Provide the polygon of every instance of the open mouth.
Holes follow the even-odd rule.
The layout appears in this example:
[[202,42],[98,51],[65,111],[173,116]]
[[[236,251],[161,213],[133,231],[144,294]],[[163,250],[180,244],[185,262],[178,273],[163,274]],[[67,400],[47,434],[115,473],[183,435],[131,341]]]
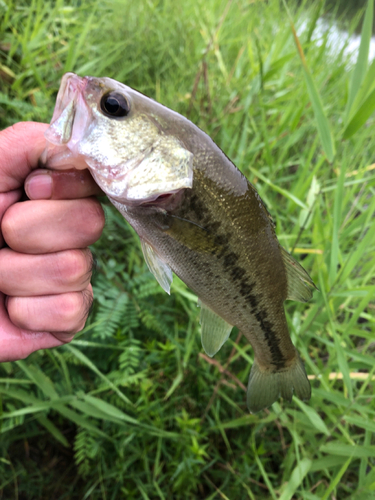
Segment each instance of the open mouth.
[[81,139],[88,125],[90,114],[84,95],[90,77],[86,77],[82,78],[72,73],[68,73],[63,76],[60,88],[57,97],[56,104],[50,127],[46,130],[45,135],[47,142],[47,146],[41,157],[41,162],[45,164],[50,168],[65,169],[69,168],[84,169],[88,167],[85,161],[78,153],[76,146]]

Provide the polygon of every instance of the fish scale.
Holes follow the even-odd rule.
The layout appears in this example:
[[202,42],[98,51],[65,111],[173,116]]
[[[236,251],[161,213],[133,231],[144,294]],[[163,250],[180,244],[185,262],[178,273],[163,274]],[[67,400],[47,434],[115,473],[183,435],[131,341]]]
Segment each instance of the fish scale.
[[[290,338],[283,305],[286,298],[305,301],[311,298],[313,283],[307,273],[278,243],[272,219],[258,193],[245,177],[206,134],[187,119],[128,87],[108,78],[80,77],[69,73],[63,77],[52,122],[46,136],[48,143],[43,159],[50,168],[63,168],[67,165],[90,169],[94,178],[115,206],[139,234],[147,264],[163,288],[169,293],[173,270],[197,295],[201,308],[202,344],[208,355],[213,356],[227,339],[233,326],[237,326],[254,348],[254,360],[248,383],[247,403],[251,413],[270,406],[280,395],[290,402],[293,392],[302,399],[309,399],[311,390],[302,362]],[[109,97],[111,105],[106,108],[106,101]]]

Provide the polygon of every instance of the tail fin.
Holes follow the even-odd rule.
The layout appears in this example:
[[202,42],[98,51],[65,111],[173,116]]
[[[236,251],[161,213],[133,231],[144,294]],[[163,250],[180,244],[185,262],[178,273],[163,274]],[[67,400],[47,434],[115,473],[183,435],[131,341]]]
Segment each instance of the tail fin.
[[247,405],[250,412],[254,413],[266,408],[272,404],[281,396],[286,400],[290,402],[294,391],[297,397],[303,400],[308,400],[311,396],[311,388],[302,362],[297,352],[295,362],[289,367],[279,371],[273,372],[266,370],[261,370],[255,358],[249,377],[247,393]]

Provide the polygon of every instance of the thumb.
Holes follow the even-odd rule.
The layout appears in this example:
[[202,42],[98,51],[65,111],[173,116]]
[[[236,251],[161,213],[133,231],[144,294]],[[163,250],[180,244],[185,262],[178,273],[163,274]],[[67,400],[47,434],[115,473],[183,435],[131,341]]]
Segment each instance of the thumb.
[[25,179],[30,172],[37,167],[39,158],[45,146],[44,132],[48,126],[47,124],[32,122],[20,122],[0,132],[0,193],[11,191],[22,187]]

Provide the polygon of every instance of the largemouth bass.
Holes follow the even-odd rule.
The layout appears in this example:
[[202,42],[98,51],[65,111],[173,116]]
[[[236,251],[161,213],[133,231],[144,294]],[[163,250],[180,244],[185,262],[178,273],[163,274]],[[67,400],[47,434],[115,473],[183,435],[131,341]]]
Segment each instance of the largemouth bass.
[[201,332],[203,349],[212,357],[228,338],[233,326],[237,326],[250,343],[254,351],[254,361],[248,382],[247,403],[250,412],[256,412],[269,406],[280,396],[291,402],[293,392],[304,401],[310,398],[311,390],[303,364],[290,338],[283,305],[286,299],[306,301],[311,298],[314,284],[308,274],[279,244],[271,217],[254,187],[206,134],[187,119],[140,93],[110,78],[80,77],[70,72],[63,77],[50,127],[45,134],[48,144],[42,160],[51,168],[89,168],[94,179],[140,236],[144,256],[149,268],[165,291],[169,293],[173,272],[183,280],[199,298],[201,308]]

